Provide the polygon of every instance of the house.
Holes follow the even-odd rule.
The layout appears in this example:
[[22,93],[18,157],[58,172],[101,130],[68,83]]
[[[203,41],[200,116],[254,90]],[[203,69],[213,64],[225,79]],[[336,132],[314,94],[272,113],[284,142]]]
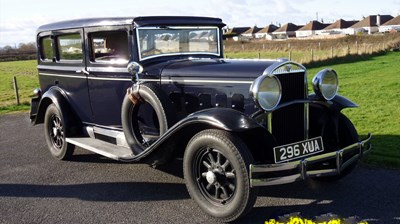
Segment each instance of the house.
[[321,32],[320,31],[324,29],[326,27],[330,25],[331,24],[325,24],[318,22],[320,21],[313,20],[301,28],[295,31],[296,35],[297,38],[308,37],[321,34]]
[[371,15],[365,18],[359,22],[348,28],[345,31],[346,34],[353,35],[360,33],[364,33],[371,34],[378,32],[381,25],[394,18],[390,15],[381,15],[377,14],[379,15]]
[[250,27],[233,27],[232,29],[228,29],[224,30],[223,38],[226,39],[237,39],[238,37],[239,36],[248,30],[252,28]]
[[261,30],[263,29],[261,28],[257,28],[259,27],[255,26],[249,29],[245,32],[241,34],[243,40],[244,39],[251,39],[255,38],[255,34]]
[[383,25],[379,27],[379,32],[400,32],[400,15],[396,17],[383,24]]
[[352,26],[358,22],[360,21],[348,21],[341,19],[339,19],[330,25],[324,28],[321,32],[322,35],[336,35],[345,34],[344,31],[346,29]]
[[278,29],[278,27],[272,24],[271,24],[267,26],[262,29],[255,34],[255,38],[260,39],[266,39],[271,40],[273,39],[272,35],[272,31],[273,32]]
[[296,37],[296,35],[295,31],[301,28],[303,26],[298,26],[292,23],[288,23],[284,25],[276,30],[272,32],[273,39],[286,39],[292,37]]

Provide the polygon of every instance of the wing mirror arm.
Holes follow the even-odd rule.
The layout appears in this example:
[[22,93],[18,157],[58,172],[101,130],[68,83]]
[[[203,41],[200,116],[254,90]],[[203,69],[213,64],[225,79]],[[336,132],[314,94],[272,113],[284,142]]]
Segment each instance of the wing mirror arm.
[[139,75],[143,72],[143,68],[139,63],[135,62],[130,62],[127,66],[127,67],[128,72],[132,75],[132,81],[133,83],[137,83],[141,80],[139,80]]

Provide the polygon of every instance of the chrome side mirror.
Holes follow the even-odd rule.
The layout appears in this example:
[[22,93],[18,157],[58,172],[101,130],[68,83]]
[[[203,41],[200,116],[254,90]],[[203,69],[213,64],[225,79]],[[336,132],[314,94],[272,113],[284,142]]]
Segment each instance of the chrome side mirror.
[[127,65],[127,69],[130,74],[132,74],[132,81],[134,82],[138,82],[139,80],[139,73],[140,75],[143,71],[143,68],[139,63],[135,62],[131,62]]

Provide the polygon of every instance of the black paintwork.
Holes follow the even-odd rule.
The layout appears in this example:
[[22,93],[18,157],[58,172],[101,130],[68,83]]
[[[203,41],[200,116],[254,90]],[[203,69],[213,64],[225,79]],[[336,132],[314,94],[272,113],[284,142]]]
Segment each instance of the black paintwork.
[[[91,61],[91,51],[88,40],[90,32],[105,31],[124,31],[128,36],[130,61],[137,61],[143,66],[144,70],[139,78],[143,81],[159,85],[163,91],[173,103],[179,122],[174,126],[144,153],[134,159],[130,158],[124,160],[137,160],[149,154],[160,145],[166,142],[174,135],[183,135],[189,126],[193,131],[200,127],[205,128],[217,128],[229,131],[240,132],[259,129],[265,132],[268,125],[265,118],[265,113],[260,113],[249,93],[250,86],[257,77],[263,74],[265,70],[278,61],[250,60],[231,60],[223,58],[223,48],[221,43],[220,49],[221,55],[217,56],[201,55],[177,55],[153,58],[143,61],[138,61],[138,54],[136,43],[136,27],[149,26],[166,26],[170,25],[185,26],[213,26],[221,28],[225,25],[220,19],[203,17],[126,17],[124,18],[105,18],[73,20],[49,24],[42,26],[38,29],[38,41],[43,36],[51,35],[53,37],[63,33],[78,32],[82,35],[82,48],[84,52],[84,57],[82,61],[69,62],[59,61],[57,53],[53,60],[44,61],[38,56],[38,70],[40,74],[39,79],[43,95],[39,104],[35,103],[31,113],[31,117],[35,123],[42,123],[47,105],[52,102],[56,103],[61,110],[65,110],[85,125],[98,126],[111,129],[122,130],[121,117],[121,106],[128,87],[132,86],[131,77],[126,68],[127,64],[104,64]],[[337,113],[343,108],[356,106],[352,102],[338,95],[331,105],[312,95],[308,98],[306,86],[304,82],[304,72],[282,75],[278,78],[285,83],[283,95],[284,104],[274,113],[272,123],[275,130],[271,134],[280,133],[270,141],[285,143],[304,139],[304,104],[321,104]],[[289,130],[293,123],[297,126],[290,132],[278,132],[279,128]],[[53,52],[57,52],[57,48],[54,40]],[[296,105],[288,105],[296,99]],[[285,137],[292,134],[291,138]]]

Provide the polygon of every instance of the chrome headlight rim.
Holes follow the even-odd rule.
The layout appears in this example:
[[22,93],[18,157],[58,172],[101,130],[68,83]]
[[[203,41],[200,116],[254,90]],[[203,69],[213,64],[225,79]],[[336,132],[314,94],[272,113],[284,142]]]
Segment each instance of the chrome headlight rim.
[[[276,76],[272,75],[262,75],[257,78],[252,84],[250,88],[250,94],[257,106],[261,109],[268,112],[274,110],[279,104],[282,97],[282,89],[281,84],[279,80]],[[276,102],[271,105],[266,105],[262,103],[262,99],[260,96],[260,88],[262,84],[266,84],[263,82],[269,82],[269,84],[276,84],[277,90],[278,97],[273,100]]]
[[321,98],[322,98],[327,101],[329,101],[336,97],[338,92],[339,86],[338,76],[336,71],[332,69],[327,68],[322,70],[315,75],[312,81],[313,87],[315,94]]

